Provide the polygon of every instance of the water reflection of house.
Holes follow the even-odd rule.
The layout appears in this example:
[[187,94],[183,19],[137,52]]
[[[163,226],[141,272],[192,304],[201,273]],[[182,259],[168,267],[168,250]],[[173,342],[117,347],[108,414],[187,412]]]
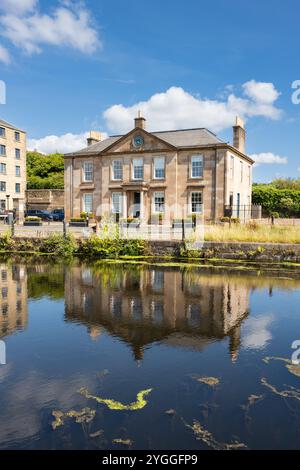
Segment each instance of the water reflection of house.
[[74,267],[66,272],[65,283],[66,318],[70,321],[76,321],[87,325],[92,337],[100,333],[102,327],[131,345],[136,358],[141,358],[144,346],[157,341],[170,345],[200,350],[213,340],[228,337],[230,352],[233,359],[237,355],[240,342],[240,323],[247,314],[249,301],[249,288],[238,281],[234,282],[224,277],[219,278],[201,275],[197,272],[190,273],[165,269],[149,269],[137,270],[107,269],[94,275],[89,268]]
[[27,324],[27,275],[26,268],[21,265],[0,264],[0,336],[1,338],[10,334],[16,330],[25,328]]

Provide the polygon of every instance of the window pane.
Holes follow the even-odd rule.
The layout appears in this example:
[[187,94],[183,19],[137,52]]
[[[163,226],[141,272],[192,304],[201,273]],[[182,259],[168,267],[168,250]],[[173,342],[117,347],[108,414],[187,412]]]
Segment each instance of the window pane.
[[0,155],[6,155],[6,149],[5,145],[0,145]]
[[164,178],[165,176],[165,161],[164,157],[158,157],[154,159],[154,178]]
[[133,179],[143,179],[143,160],[139,159],[135,159],[134,161],[133,159]]
[[93,195],[91,194],[85,194],[84,197],[84,212],[88,213],[92,213],[93,209]]
[[20,141],[20,133],[19,132],[15,132],[15,139],[16,141]]
[[0,173],[5,174],[6,174],[6,165],[5,163],[1,163],[0,166]]
[[93,163],[91,162],[85,162],[84,165],[84,181],[93,181]]
[[122,171],[122,161],[120,160],[114,160],[113,163],[113,179],[116,180],[122,180],[123,176]]
[[20,193],[20,183],[16,183],[15,186],[15,191],[16,193]]
[[5,137],[5,128],[1,127],[0,128],[0,135],[1,137]]
[[15,173],[17,177],[18,175],[18,178],[21,174],[20,166],[16,166],[15,169]]
[[20,159],[20,149],[15,149],[15,157],[18,159]]
[[193,156],[191,162],[191,175],[193,178],[202,177],[203,175],[203,159],[202,155],[198,155],[200,156]]
[[154,195],[154,212],[164,212],[165,208],[165,196],[163,192],[155,192]]
[[112,193],[112,212],[115,214],[120,214],[122,211],[122,193],[117,192],[113,192],[115,193]]
[[192,213],[201,213],[202,211],[202,193],[200,192],[192,192],[191,197],[191,207]]

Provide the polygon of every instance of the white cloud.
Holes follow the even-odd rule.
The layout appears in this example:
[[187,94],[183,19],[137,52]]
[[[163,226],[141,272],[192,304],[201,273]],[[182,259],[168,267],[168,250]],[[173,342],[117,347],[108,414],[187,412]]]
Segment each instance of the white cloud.
[[217,132],[232,126],[236,116],[239,115],[246,120],[250,117],[261,116],[272,119],[279,119],[282,111],[275,106],[279,93],[272,84],[251,81],[244,84],[242,88],[244,97],[238,97],[232,93],[224,100],[212,100],[205,98],[201,99],[192,95],[181,88],[173,86],[165,92],[155,94],[146,101],[142,101],[128,107],[121,104],[114,105],[105,110],[103,115],[109,129],[116,133],[128,132],[132,127],[133,121],[139,109],[147,120],[148,130],[161,130],[192,127],[206,127]]
[[[36,150],[40,152],[45,154],[52,153],[67,153],[77,151],[87,146],[87,139],[89,132],[78,134],[67,133],[61,136],[53,135],[46,136],[42,138],[38,139],[28,139],[28,144],[27,146],[29,150]],[[107,138],[107,134],[101,131],[102,139]]]
[[76,134],[69,133],[59,136],[53,135],[46,136],[42,138],[38,139],[28,139],[28,149],[32,150],[36,150],[42,153],[48,154],[49,153],[66,153],[76,151],[86,147],[86,140],[89,133]]
[[21,15],[28,12],[33,10],[36,5],[38,1],[39,0],[1,0],[0,12],[1,11],[2,11],[15,14],[16,15]]
[[273,152],[264,152],[266,153],[253,154],[249,156],[255,161],[255,165],[257,166],[260,164],[286,164],[288,163],[288,159],[287,157],[283,157],[272,153]]
[[[52,15],[43,14],[36,10],[31,12],[30,4],[32,8],[36,2],[28,0],[22,0],[21,3],[25,9],[25,15],[20,15],[19,9],[6,9],[5,14],[0,17],[1,35],[7,39],[13,44],[30,54],[42,52],[42,47],[46,45],[59,46],[67,46],[88,54],[95,52],[97,48],[101,47],[101,42],[97,31],[93,25],[88,11],[81,3],[77,4],[77,8],[73,8],[74,4],[66,4],[55,9]],[[7,0],[7,4],[12,6],[14,0]],[[68,9],[66,5],[70,5]]]
[[11,58],[9,52],[4,46],[0,45],[0,62],[1,62],[7,65],[11,62]]
[[261,103],[271,104],[279,98],[280,94],[275,88],[273,83],[260,82],[256,82],[254,79],[243,84],[243,88],[246,95],[255,101]]

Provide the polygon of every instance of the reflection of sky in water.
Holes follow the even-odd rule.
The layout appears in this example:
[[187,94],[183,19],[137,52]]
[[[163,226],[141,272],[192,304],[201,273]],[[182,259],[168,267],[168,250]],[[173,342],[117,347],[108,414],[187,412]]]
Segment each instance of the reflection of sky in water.
[[243,347],[250,349],[263,349],[272,338],[272,335],[270,331],[270,328],[273,321],[273,314],[267,314],[256,317],[252,317],[248,318],[245,325],[243,338],[242,343]]
[[[18,266],[1,266],[0,285],[1,303],[8,306],[6,313],[0,313],[0,331],[7,347],[7,365],[0,367],[0,448],[105,448],[112,448],[112,440],[118,438],[134,440],[133,448],[207,449],[206,444],[196,440],[194,434],[184,423],[191,424],[195,418],[220,442],[230,443],[236,438],[251,448],[299,448],[294,438],[300,423],[300,406],[295,400],[287,402],[261,385],[261,378],[265,377],[280,390],[285,386],[300,388],[299,378],[289,373],[284,364],[276,361],[266,365],[262,359],[266,356],[290,357],[292,344],[300,330],[299,304],[300,298],[300,281],[259,278],[244,275],[208,273],[200,270],[154,269],[111,267],[96,267]],[[77,391],[84,386],[93,394],[125,403],[134,402],[138,391],[152,387],[148,405],[137,412],[116,412],[83,397]],[[69,419],[63,428],[52,431],[52,410],[79,410],[86,406],[97,409],[96,418],[88,425],[80,425]],[[218,377],[220,384],[214,388],[197,381],[195,377]],[[264,398],[251,406],[247,405],[249,396],[253,394]],[[103,429],[103,439],[96,442],[89,435]],[[176,409],[175,415],[166,415],[165,410]]]

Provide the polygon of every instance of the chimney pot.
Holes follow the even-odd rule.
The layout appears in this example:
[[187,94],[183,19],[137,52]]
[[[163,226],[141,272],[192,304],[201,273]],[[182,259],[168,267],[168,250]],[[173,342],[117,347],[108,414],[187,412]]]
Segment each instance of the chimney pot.
[[146,120],[141,114],[141,112],[139,109],[138,113],[138,117],[136,117],[134,121],[135,121],[135,128],[138,128],[145,129],[146,125],[145,126]]
[[89,136],[87,138],[87,145],[90,146],[103,140],[102,138],[102,134],[100,132],[96,131],[90,131]]
[[244,121],[238,116],[237,115],[235,124],[233,127],[233,146],[239,150],[240,152],[245,153],[246,149],[245,147],[246,143],[246,133],[244,125]]

